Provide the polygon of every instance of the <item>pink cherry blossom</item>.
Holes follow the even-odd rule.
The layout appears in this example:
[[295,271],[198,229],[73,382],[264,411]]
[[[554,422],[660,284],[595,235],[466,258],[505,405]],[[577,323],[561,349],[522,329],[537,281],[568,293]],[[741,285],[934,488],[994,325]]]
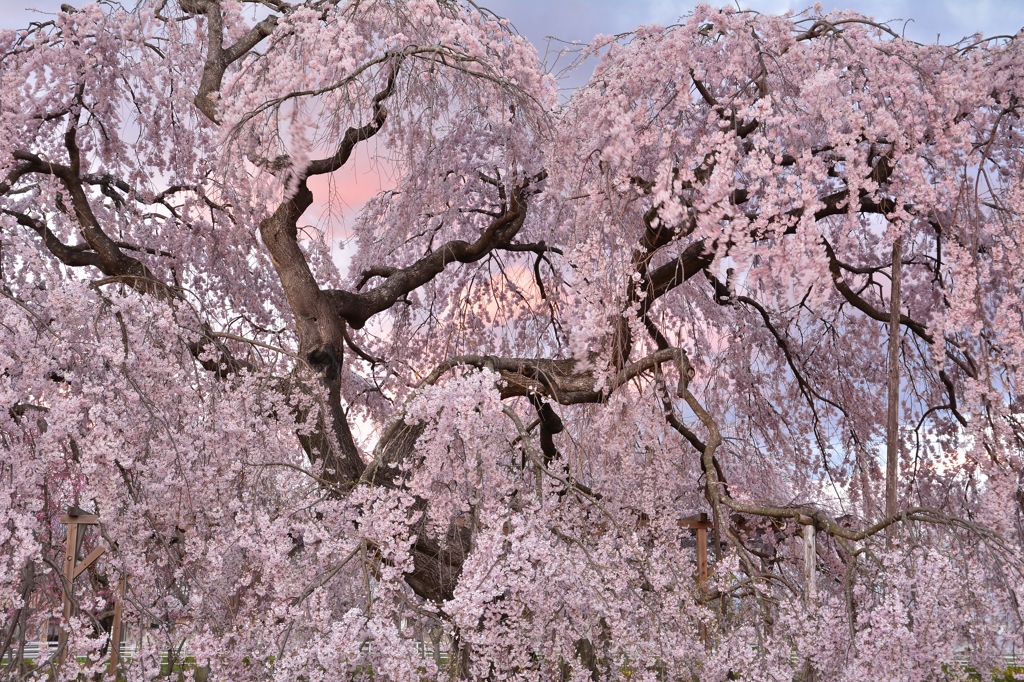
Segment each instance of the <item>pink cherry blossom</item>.
[[[192,680],[934,680],[999,675],[1022,642],[1022,414],[1024,223],[1024,36],[919,45],[856,13],[767,15],[701,5],[676,25],[596,38],[580,55],[600,58],[590,82],[564,97],[527,40],[474,2],[146,0],[131,12],[115,4],[64,7],[54,20],[0,34],[0,664],[4,680],[97,679],[108,674],[118,580],[125,579],[123,680],[159,679],[170,666]],[[337,242],[330,226],[344,212],[331,193],[358,151],[389,175]],[[64,575],[67,508],[97,515],[75,557],[104,547],[102,557],[71,582]],[[708,516],[709,574],[698,571],[698,544],[686,516]],[[898,404],[887,405],[890,305],[898,360]],[[897,440],[898,468],[886,471],[888,439]],[[898,409],[897,433],[887,433],[887,414]]]

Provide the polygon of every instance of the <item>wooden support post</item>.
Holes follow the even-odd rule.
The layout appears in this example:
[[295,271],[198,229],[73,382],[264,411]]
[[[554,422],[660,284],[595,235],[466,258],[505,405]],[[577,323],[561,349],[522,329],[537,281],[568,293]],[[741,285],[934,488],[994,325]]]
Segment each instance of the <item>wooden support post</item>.
[[110,648],[111,654],[109,666],[109,673],[116,681],[117,675],[117,670],[120,658],[120,648],[123,637],[122,626],[122,605],[124,600],[125,588],[125,578],[122,577],[119,581],[115,598],[114,613],[111,631]]
[[100,546],[93,549],[82,561],[77,564],[73,570],[73,578],[76,578],[91,565],[105,552],[105,547]]
[[886,516],[894,515],[898,510],[899,422],[899,395],[900,383],[899,368],[901,325],[900,321],[901,299],[902,237],[898,237],[893,244],[892,251],[889,335],[887,423],[886,427],[887,445],[885,500]]
[[[804,572],[804,599],[805,607],[809,612],[814,608],[816,601],[816,535],[815,526],[809,524],[803,526]],[[817,676],[810,658],[807,658],[804,663],[803,678],[806,682],[816,682]]]
[[702,583],[707,580],[708,574],[707,539],[707,529],[703,528],[697,528],[697,554],[698,580]]
[[[705,512],[700,514],[683,518],[677,521],[678,527],[696,530],[697,568],[697,576],[698,586],[702,589],[709,576],[707,537],[708,531],[713,526]],[[702,622],[699,625],[699,633],[702,641],[707,643],[708,635],[706,624]]]
[[805,606],[809,609],[813,607],[816,599],[816,551],[815,528],[813,525],[804,525],[803,530],[804,560],[804,592]]
[[62,521],[67,524],[67,533],[63,572],[64,581],[63,600],[62,623],[58,640],[58,665],[63,664],[65,658],[67,641],[70,634],[64,625],[73,614],[73,605],[71,592],[73,588],[74,572],[79,544],[79,523],[75,517],[63,516]]
[[696,530],[697,542],[697,576],[700,583],[706,581],[709,575],[708,562],[707,531],[712,528],[711,524],[706,513],[701,514],[680,519],[676,524],[681,528],[686,528]]

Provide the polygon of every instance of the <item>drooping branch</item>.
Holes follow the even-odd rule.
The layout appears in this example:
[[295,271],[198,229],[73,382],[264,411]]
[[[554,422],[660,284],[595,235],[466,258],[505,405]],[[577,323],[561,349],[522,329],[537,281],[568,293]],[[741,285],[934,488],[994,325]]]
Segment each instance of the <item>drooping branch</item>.
[[43,160],[35,154],[24,150],[14,150],[13,157],[26,163],[18,169],[22,174],[33,173],[52,176],[58,179],[70,195],[74,214],[86,243],[95,256],[72,257],[75,248],[64,245],[41,223],[23,214],[14,216],[19,223],[31,228],[43,237],[44,243],[53,254],[67,264],[94,265],[109,277],[131,277],[131,286],[146,292],[150,283],[158,281],[144,263],[124,253],[121,246],[107,235],[93,212],[81,178],[77,170],[79,166],[78,149],[72,124],[65,136],[65,143],[71,159],[70,166]]
[[683,283],[712,264],[714,260],[714,250],[703,240],[699,240],[688,245],[678,257],[654,269],[641,282],[646,295],[641,303],[641,313],[646,314],[657,299]]
[[371,121],[360,127],[348,128],[337,150],[332,156],[310,162],[307,166],[305,171],[306,177],[334,172],[343,166],[348,160],[353,150],[357,144],[372,137],[380,131],[387,119],[387,111],[383,103],[394,93],[397,76],[404,56],[400,54],[391,59],[390,70],[385,87],[379,92],[375,94],[372,100],[372,116]]
[[562,484],[566,489],[581,495],[589,501],[598,506],[609,519],[613,518],[600,504],[601,496],[595,493],[590,487],[576,481],[571,475],[562,476],[552,471],[548,467],[550,459],[545,455],[539,457],[532,445],[528,430],[514,410],[507,406],[503,406],[502,412],[512,420],[519,434],[516,442],[522,444],[523,449],[533,464],[538,478],[537,482],[539,487],[541,474],[545,475]]
[[[826,239],[822,239],[829,262],[829,270],[836,288],[846,301],[872,319],[881,322],[889,323],[889,314],[874,307],[851,288],[844,278],[840,264],[833,249]],[[934,343],[934,336],[928,332],[925,326],[906,315],[900,314],[899,319],[900,323],[930,345]]]
[[692,82],[704,101],[714,109],[718,111],[720,116],[725,120],[729,121],[739,138],[745,138],[757,128],[760,123],[755,117],[744,123],[738,118],[735,110],[721,105],[708,88],[707,85],[697,78],[691,69],[690,73]]
[[701,455],[705,474],[708,480],[706,490],[713,510],[722,505],[735,512],[777,519],[790,519],[801,525],[812,525],[834,536],[848,540],[857,541],[869,538],[898,523],[913,521],[945,525],[970,531],[983,538],[1000,546],[1004,544],[997,533],[970,521],[956,517],[930,507],[916,507],[889,514],[869,526],[857,529],[841,524],[823,510],[809,505],[784,506],[742,502],[730,496],[723,488],[716,475],[715,454],[722,441],[721,434],[716,421],[686,386],[679,394],[708,431],[709,438]]
[[549,402],[544,401],[538,394],[531,394],[528,398],[531,404],[537,412],[540,429],[540,436],[541,448],[546,466],[550,465],[551,461],[559,457],[554,441],[553,436],[563,431],[564,427],[562,420],[554,410]]
[[323,293],[331,302],[334,313],[344,319],[354,328],[361,328],[371,316],[388,309],[404,296],[434,279],[451,263],[474,263],[495,250],[510,245],[523,226],[527,213],[528,198],[535,185],[547,177],[546,170],[526,179],[512,192],[507,211],[492,222],[475,241],[451,240],[406,268],[393,268],[379,266],[371,271],[372,275],[379,276],[389,273],[381,284],[363,293],[356,293],[343,290],[330,290]]
[[[668,229],[656,221],[658,207],[654,206],[645,217],[646,228],[638,249],[634,256],[634,267],[641,277],[640,282],[632,290],[646,293],[641,302],[641,314],[646,314],[657,299],[710,265],[720,244],[699,240],[688,245],[680,255],[648,273],[647,265],[657,251],[680,237],[688,235],[696,229],[696,216],[689,201],[683,201],[689,208],[685,224],[676,229]],[[856,211],[864,214],[891,215],[898,206],[890,199],[875,200],[865,188],[859,191],[856,203],[852,202],[849,189],[840,189],[820,198],[821,207],[814,212],[815,221]],[[895,170],[888,154],[875,154],[873,146],[868,159],[870,169],[868,177],[878,183],[886,182]],[[783,235],[795,234],[799,223],[805,214],[804,207],[797,207],[768,218],[768,226],[784,225]],[[726,194],[726,202],[733,207],[746,204],[750,198],[747,188],[739,187]],[[693,171],[699,182],[706,183],[710,178],[715,166],[713,159],[707,161]],[[831,147],[826,146],[812,150],[812,155],[831,152]],[[763,217],[755,212],[745,216],[752,224]],[[792,165],[797,159],[783,156],[782,165]],[[884,321],[889,318],[879,310],[877,320]],[[763,234],[755,232],[750,236],[756,240],[764,238]],[[865,305],[864,313],[872,307],[864,301],[858,301],[857,305]],[[694,187],[691,183],[683,183],[683,189]],[[733,246],[730,242],[723,245],[726,251]],[[903,207],[912,210],[913,206]]]
[[948,374],[944,370],[940,370],[939,377],[946,389],[949,401],[947,405],[961,426],[967,426],[968,422],[958,409],[958,404],[956,392],[954,385]]
[[7,175],[0,183],[0,195],[4,195],[11,191],[15,184],[25,175],[32,172],[33,163],[22,163],[17,165],[9,171]]
[[79,245],[71,246],[64,244],[49,228],[44,222],[21,212],[8,209],[0,209],[2,213],[14,217],[19,224],[36,232],[42,239],[44,245],[51,254],[66,265],[74,267],[87,266],[93,266],[108,274],[104,268],[104,262],[97,252],[84,250]]

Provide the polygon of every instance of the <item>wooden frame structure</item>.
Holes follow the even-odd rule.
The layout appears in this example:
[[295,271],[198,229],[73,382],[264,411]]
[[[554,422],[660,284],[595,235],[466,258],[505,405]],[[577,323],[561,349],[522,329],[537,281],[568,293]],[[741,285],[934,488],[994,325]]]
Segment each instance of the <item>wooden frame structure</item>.
[[682,518],[677,521],[678,527],[692,529],[696,530],[697,539],[696,543],[697,547],[697,572],[698,580],[701,584],[709,577],[707,546],[707,531],[713,527],[706,513],[699,514]]
[[[106,548],[101,545],[96,547],[79,562],[77,558],[84,535],[84,529],[80,526],[99,525],[99,517],[85,512],[77,507],[70,507],[60,521],[67,526],[63,576],[65,580],[63,602],[63,618],[65,622],[73,615],[74,607],[72,596],[74,580],[106,552]],[[122,577],[118,582],[114,600],[114,612],[111,630],[109,674],[115,675],[120,656],[120,646],[123,633],[122,614],[125,586],[125,581]],[[63,664],[66,653],[66,643],[70,633],[62,627],[60,634],[58,664]]]

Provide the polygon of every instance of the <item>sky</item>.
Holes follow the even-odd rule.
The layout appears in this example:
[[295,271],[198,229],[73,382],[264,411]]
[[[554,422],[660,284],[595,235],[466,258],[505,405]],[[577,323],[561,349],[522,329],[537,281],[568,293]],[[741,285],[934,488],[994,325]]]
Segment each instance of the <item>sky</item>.
[[[548,35],[561,39],[586,41],[598,34],[615,34],[645,23],[671,23],[691,10],[695,2],[682,0],[477,0],[479,4],[511,20],[520,33],[533,41],[543,56]],[[826,0],[821,3],[824,9],[853,9],[880,20],[913,19],[906,27],[906,36],[923,42],[935,40],[938,35],[945,43],[979,31],[989,35],[1018,32],[1024,25],[1024,0]],[[0,28],[19,28],[42,16],[36,12],[54,12],[64,0],[0,0]],[[813,4],[807,0],[738,0],[742,7],[772,14],[803,9]],[[71,0],[70,4],[81,5],[80,0]],[[710,4],[723,4],[725,0],[719,0]]]
[[[543,55],[546,36],[553,35],[559,39],[587,41],[597,34],[615,34],[645,23],[669,24],[689,12],[696,3],[676,0],[485,0],[482,4],[513,22],[520,33],[529,38]],[[941,35],[941,42],[951,42],[979,31],[989,35],[1015,33],[1024,27],[1024,0],[825,0],[821,2],[823,9],[851,9],[883,21],[913,19],[906,27],[906,37],[923,42],[931,42]],[[799,11],[813,5],[809,0],[739,0],[740,7],[766,13],[782,13],[788,10]],[[715,5],[727,4],[725,0],[708,3]]]

